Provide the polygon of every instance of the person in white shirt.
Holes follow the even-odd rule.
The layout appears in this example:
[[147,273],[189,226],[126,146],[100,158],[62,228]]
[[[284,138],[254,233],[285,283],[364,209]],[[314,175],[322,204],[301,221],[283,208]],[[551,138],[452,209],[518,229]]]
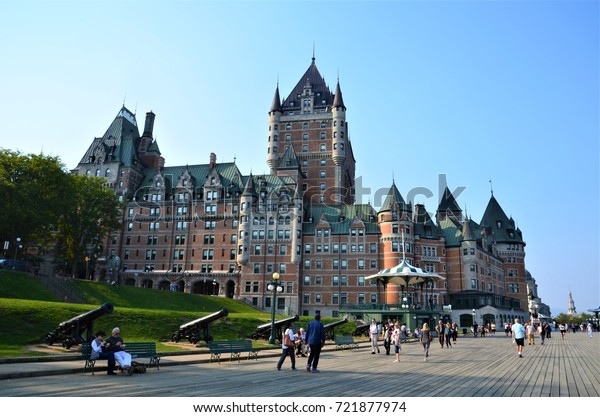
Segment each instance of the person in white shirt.
[[378,345],[379,326],[374,318],[372,320],[369,331],[370,339],[372,350],[371,354],[375,354],[375,350],[377,350],[377,353],[381,353],[380,352]]
[[401,332],[397,323],[394,324],[394,329],[392,335],[392,345],[394,346],[395,358],[394,363],[395,363],[399,362],[400,356],[399,358],[399,353],[401,349],[401,341],[400,343],[401,336]]
[[295,363],[295,335],[293,331],[290,326],[290,323],[287,323],[283,334],[282,343],[282,352],[279,360],[277,364],[277,370],[280,371],[283,364],[287,356],[289,355],[291,359],[292,370],[296,370]]

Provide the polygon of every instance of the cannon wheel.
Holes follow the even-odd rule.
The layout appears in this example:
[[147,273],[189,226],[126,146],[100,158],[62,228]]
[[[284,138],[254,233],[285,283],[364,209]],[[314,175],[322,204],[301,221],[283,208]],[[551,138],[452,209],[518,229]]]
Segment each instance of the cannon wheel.
[[76,344],[76,342],[72,337],[68,337],[62,342],[62,346],[67,349],[71,349],[69,348]]
[[188,337],[189,342],[192,344],[196,344],[200,340],[198,336],[194,335],[192,335]]
[[49,335],[48,335],[46,339],[47,346],[48,345],[52,346],[55,340],[55,338]]
[[178,335],[173,335],[172,337],[172,341],[176,343],[178,343],[180,340],[180,336]]

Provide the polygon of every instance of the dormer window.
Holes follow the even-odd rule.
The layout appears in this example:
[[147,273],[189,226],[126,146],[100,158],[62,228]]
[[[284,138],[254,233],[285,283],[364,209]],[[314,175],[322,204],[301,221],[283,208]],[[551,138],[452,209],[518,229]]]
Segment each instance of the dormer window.
[[497,228],[502,228],[502,224],[500,220],[498,220],[497,223]]
[[155,186],[157,187],[161,187],[162,183],[160,181],[156,181]]

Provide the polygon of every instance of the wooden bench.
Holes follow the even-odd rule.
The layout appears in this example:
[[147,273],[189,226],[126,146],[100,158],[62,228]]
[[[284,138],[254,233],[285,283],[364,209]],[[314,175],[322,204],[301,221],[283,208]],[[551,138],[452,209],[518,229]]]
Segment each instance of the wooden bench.
[[[147,367],[155,366],[159,370],[160,355],[156,351],[156,346],[155,342],[126,342],[126,352],[132,355],[132,361],[141,358],[148,358],[149,360]],[[81,346],[81,350],[82,358],[85,362],[83,372],[85,373],[87,369],[90,369],[93,376],[94,372],[95,362],[98,360],[107,360],[105,359],[90,359],[92,350],[90,343],[83,343]]]
[[357,348],[358,350],[359,346],[358,343],[356,343],[351,335],[345,335],[343,336],[336,336],[335,339],[335,346],[336,350],[339,349],[344,349],[349,348],[347,349]]
[[220,364],[221,355],[228,353],[230,354],[230,360],[237,358],[239,363],[241,354],[242,353],[248,352],[248,359],[253,358],[257,360],[258,358],[258,352],[252,345],[252,341],[247,339],[241,339],[239,340],[227,340],[209,341],[209,350],[211,354],[210,363],[215,358]]

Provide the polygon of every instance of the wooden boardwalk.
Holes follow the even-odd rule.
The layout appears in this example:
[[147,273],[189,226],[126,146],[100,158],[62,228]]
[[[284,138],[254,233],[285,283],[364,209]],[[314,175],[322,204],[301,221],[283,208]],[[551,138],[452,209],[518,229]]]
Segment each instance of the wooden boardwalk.
[[453,348],[441,348],[435,339],[432,343],[429,362],[424,362],[422,348],[417,343],[403,344],[400,363],[393,363],[394,356],[383,353],[372,355],[364,344],[358,349],[340,351],[328,350],[322,353],[318,375],[305,372],[305,358],[297,358],[297,371],[291,371],[288,357],[281,372],[276,370],[277,357],[259,356],[258,360],[227,361],[163,367],[159,370],[151,369],[145,374],[128,377],[124,375],[110,377],[103,374],[73,374],[0,380],[0,397],[92,397],[96,396],[157,397],[411,397],[600,397],[600,334],[595,333],[592,339],[585,333],[568,334],[564,342],[557,333],[542,346],[538,337],[534,346],[524,345],[524,358],[519,358],[511,339],[501,334],[487,338],[461,337]]

